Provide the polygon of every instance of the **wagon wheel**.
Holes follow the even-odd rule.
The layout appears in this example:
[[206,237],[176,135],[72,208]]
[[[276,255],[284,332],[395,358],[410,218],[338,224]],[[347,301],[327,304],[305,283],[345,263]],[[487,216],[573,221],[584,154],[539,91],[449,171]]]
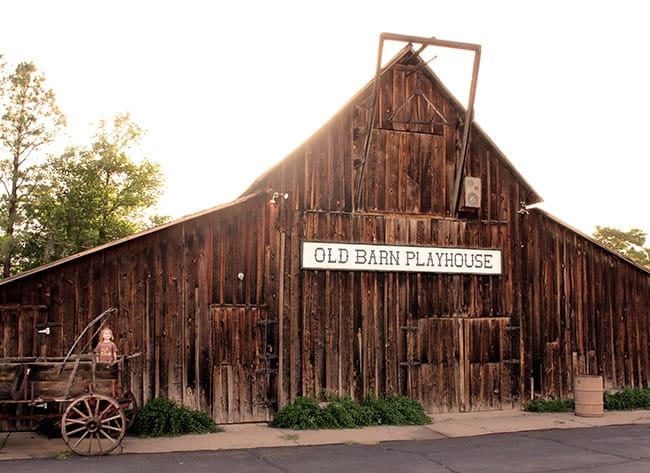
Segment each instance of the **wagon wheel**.
[[131,391],[127,391],[121,398],[119,402],[120,406],[125,414],[126,422],[126,429],[127,431],[131,429],[135,421],[136,416],[138,409],[137,401],[134,395]]
[[112,451],[121,443],[126,431],[126,418],[123,410],[115,399],[99,394],[86,394],[78,397],[67,407],[61,421],[61,432],[66,445],[74,452],[80,455],[88,456],[105,455]]

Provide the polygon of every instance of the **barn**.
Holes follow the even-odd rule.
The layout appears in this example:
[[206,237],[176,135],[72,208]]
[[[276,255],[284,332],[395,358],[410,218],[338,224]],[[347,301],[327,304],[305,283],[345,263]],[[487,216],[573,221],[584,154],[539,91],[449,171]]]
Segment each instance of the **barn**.
[[[218,423],[266,421],[283,405],[301,395],[317,396],[325,392],[358,398],[386,393],[406,394],[420,401],[428,412],[510,409],[533,397],[571,398],[576,374],[601,374],[606,388],[649,385],[650,273],[534,206],[541,198],[472,118],[480,46],[403,35],[381,34],[376,76],[311,137],[260,177],[233,202],[195,214],[0,281],[0,357],[64,356],[90,321],[109,308],[117,309],[111,323],[120,352],[133,354],[129,385],[140,403],[163,396],[209,413]],[[429,46],[457,48],[471,52],[475,58],[469,104],[461,104],[446,88],[420,54]],[[405,47],[383,66],[380,62],[384,41],[404,41]],[[90,330],[79,347],[97,344]]]

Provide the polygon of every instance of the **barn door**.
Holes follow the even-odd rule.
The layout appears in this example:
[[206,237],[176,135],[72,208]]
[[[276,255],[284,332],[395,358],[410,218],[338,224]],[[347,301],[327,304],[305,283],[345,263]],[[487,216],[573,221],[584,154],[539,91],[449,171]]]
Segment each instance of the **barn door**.
[[518,366],[518,360],[513,360],[511,336],[510,318],[505,317],[485,318],[469,318],[445,317],[419,319],[416,325],[411,323],[407,336],[407,361],[401,364],[407,368],[406,387],[407,395],[419,400],[428,412],[471,411],[512,408],[513,367]]
[[276,367],[274,363],[277,359],[275,347],[275,324],[267,316],[267,312],[264,308],[247,306],[212,306],[211,311],[213,326],[213,345],[215,352],[213,371],[213,417],[217,423],[234,423],[256,421],[268,421],[273,413]]
[[[509,317],[495,317],[493,318],[465,318],[459,326],[463,333],[459,338],[462,342],[460,356],[462,394],[464,403],[468,410],[474,411],[513,408],[513,369],[518,366],[518,355],[513,354],[512,331]],[[514,353],[518,353],[518,344],[515,345]]]
[[460,401],[459,370],[460,339],[459,319],[450,317],[440,318],[421,318],[408,324],[406,334],[407,360],[400,364],[406,368],[406,395],[420,401],[427,412],[445,412],[462,410],[459,405]]

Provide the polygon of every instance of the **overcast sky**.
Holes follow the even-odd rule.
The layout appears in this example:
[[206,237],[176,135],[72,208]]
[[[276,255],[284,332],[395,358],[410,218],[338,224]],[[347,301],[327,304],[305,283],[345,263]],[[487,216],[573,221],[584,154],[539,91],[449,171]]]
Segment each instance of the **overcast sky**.
[[[87,145],[98,121],[126,111],[148,132],[142,151],[148,158],[161,163],[168,182],[158,212],[178,217],[233,200],[258,176],[301,144],[373,77],[381,31],[481,44],[482,52],[475,107],[476,121],[546,202],[541,206],[573,227],[591,235],[596,225],[650,230],[647,129],[650,104],[648,54],[650,27],[643,1],[465,1],[459,0],[277,1],[11,0],[0,5],[0,51],[12,66],[21,61],[33,61],[56,92],[59,105],[68,117],[71,142]],[[471,62],[438,57],[430,65],[464,103]],[[385,62],[404,44],[388,44],[384,58]]]

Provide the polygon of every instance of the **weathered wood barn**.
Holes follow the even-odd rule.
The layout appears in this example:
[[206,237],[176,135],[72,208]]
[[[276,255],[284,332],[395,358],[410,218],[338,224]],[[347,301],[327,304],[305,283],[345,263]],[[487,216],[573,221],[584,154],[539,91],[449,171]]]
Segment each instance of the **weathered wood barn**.
[[535,396],[572,397],[575,374],[602,374],[606,388],[647,385],[650,374],[650,273],[531,205],[542,200],[485,133],[471,119],[473,91],[467,107],[454,98],[422,58],[421,51],[431,45],[469,49],[478,57],[481,48],[463,44],[388,35],[381,39],[410,42],[375,77],[314,135],[262,176],[235,201],[0,281],[0,356],[63,356],[90,320],[112,306],[118,310],[111,324],[121,353],[143,353],[132,360],[131,387],[140,402],[162,395],[208,412],[218,422],[264,421],[284,404],[300,395],[316,396],[323,391],[360,398],[367,394],[398,393],[418,398],[429,412],[504,409]]

